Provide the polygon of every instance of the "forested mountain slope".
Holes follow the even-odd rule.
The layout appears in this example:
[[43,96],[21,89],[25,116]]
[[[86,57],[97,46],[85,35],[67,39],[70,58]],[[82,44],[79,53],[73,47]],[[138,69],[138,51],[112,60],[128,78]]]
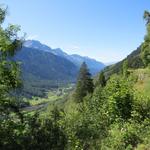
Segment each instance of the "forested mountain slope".
[[23,47],[17,55],[15,56],[16,60],[20,61],[23,70],[23,74],[30,74],[36,77],[36,78],[49,80],[66,81],[64,80],[68,81],[75,80],[77,73],[78,70],[76,66],[71,62],[59,56],[57,56],[49,52],[42,51],[35,49],[31,48]]
[[21,67],[22,75],[24,82],[24,92],[28,95],[42,96],[45,90],[52,89],[50,88],[55,88],[60,85],[59,84],[71,82],[75,82],[78,70],[78,68],[73,63],[66,59],[59,56],[57,56],[49,52],[31,48],[23,47],[17,54],[14,59],[18,61],[21,63]]

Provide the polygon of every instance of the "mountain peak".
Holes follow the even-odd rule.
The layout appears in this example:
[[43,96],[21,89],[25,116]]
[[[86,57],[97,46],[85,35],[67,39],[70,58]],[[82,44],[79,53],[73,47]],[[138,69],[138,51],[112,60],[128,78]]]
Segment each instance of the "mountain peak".
[[50,53],[51,49],[50,47],[46,45],[41,43],[40,41],[34,40],[29,40],[25,41],[25,42],[23,46],[27,47],[28,48],[32,48],[41,50],[45,51],[49,51]]
[[49,52],[57,56],[62,57],[68,60],[78,67],[79,69],[81,65],[85,61],[88,66],[92,74],[96,74],[97,73],[106,66],[103,63],[96,60],[92,58],[85,56],[81,56],[77,54],[74,54],[70,55],[63,51],[62,49],[58,48],[53,49],[46,45],[41,43],[41,42],[34,40],[27,40],[24,44],[24,46],[28,48],[32,48],[44,51]]

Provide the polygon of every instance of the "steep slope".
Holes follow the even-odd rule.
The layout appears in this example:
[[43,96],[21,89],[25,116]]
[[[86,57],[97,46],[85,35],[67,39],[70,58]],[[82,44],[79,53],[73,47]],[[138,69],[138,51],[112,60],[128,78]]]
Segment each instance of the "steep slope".
[[84,57],[79,55],[73,54],[75,55],[69,55],[59,48],[53,49],[44,44],[43,44],[38,41],[33,40],[30,40],[26,41],[24,45],[25,47],[38,49],[44,51],[50,52],[54,54],[55,55],[60,56],[66,59],[67,59],[76,65],[78,68],[79,69],[82,63],[85,62],[86,62],[91,73],[94,75],[102,70],[105,66],[102,62],[97,61],[88,57]]
[[120,73],[118,72],[122,71],[122,67],[124,60],[127,60],[128,61],[128,65],[131,69],[132,68],[136,69],[144,66],[143,62],[142,61],[140,55],[141,49],[139,46],[138,48],[126,57],[126,58],[121,61],[117,63],[112,65],[105,68],[104,71],[106,78],[110,78],[108,77],[115,73]]
[[62,80],[60,81],[67,80],[71,80],[75,79],[77,71],[77,67],[74,64],[67,60],[61,57],[55,55],[49,52],[40,51],[40,50],[23,47],[21,51],[16,55],[16,59],[19,61],[23,62],[22,63],[23,72],[31,74],[41,79],[56,80]]
[[[121,61],[113,65],[109,66],[104,69],[104,73],[107,80],[112,75],[116,73],[117,74],[121,72],[122,71],[123,61],[126,60],[128,61],[128,66],[129,76],[131,76],[135,81],[134,85],[134,89],[140,93],[141,93],[146,96],[150,97],[150,71],[149,67],[145,67],[141,58],[141,48],[139,47],[124,59]],[[98,74],[95,79],[95,83],[96,82],[98,78]]]

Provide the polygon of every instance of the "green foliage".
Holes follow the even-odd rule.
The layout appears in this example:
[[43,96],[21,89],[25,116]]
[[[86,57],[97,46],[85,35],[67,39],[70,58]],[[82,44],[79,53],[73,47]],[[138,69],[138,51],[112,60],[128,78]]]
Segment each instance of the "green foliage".
[[66,134],[69,140],[67,147],[69,149],[98,149],[100,148],[102,139],[107,135],[107,130],[109,122],[108,116],[106,111],[106,103],[103,98],[103,90],[101,86],[98,86],[94,91],[93,95],[88,95],[84,98],[83,103],[76,103],[77,107],[72,108],[69,112],[66,112],[63,121],[62,119],[62,124]]
[[[7,9],[1,8],[0,9],[0,32],[0,92],[0,113],[1,117],[6,114],[3,112],[11,113],[9,112],[14,111],[18,112],[17,104],[16,103],[14,99],[16,98],[10,93],[15,90],[21,86],[20,73],[18,66],[18,65],[15,61],[11,60],[11,57],[14,55],[18,48],[20,48],[22,42],[21,41],[17,35],[18,31],[20,30],[19,27],[13,26],[15,25],[10,25],[5,29],[2,28],[2,24],[5,18],[6,10]],[[6,119],[2,120],[4,121]],[[4,118],[8,118],[6,117],[5,117]]]
[[126,77],[127,77],[129,73],[128,70],[128,60],[126,59],[123,63],[122,69],[123,71],[123,76]]
[[[24,123],[20,123],[19,121],[15,121],[11,120],[8,122],[7,123],[7,127],[4,127],[3,124],[0,124],[0,136],[0,146],[2,150],[9,150],[14,149],[29,150],[34,149],[39,150],[37,149],[56,150],[61,150],[65,148],[67,141],[66,137],[64,133],[60,127],[59,128],[58,118],[52,118],[54,117],[43,119],[45,120],[40,119],[38,114],[36,114],[32,116],[24,116]],[[51,116],[55,116],[59,114],[54,114],[55,112],[51,113],[54,115]]]
[[[59,114],[59,112],[53,111],[52,114],[51,118],[47,118],[43,120],[39,119],[38,115],[36,114],[30,118],[27,118],[27,124],[28,126],[26,134],[25,133],[24,137],[26,141],[22,141],[24,142],[20,145],[24,146],[25,149],[36,149],[59,150],[64,149],[65,146],[67,141],[66,137],[64,133],[61,128],[60,128],[58,123],[59,119],[58,117],[56,118]],[[54,119],[53,117],[54,115]]]
[[142,48],[141,52],[141,56],[143,61],[146,67],[147,66],[148,66],[150,62],[150,43],[149,45],[150,41],[150,13],[147,11],[145,11],[144,16],[145,21],[146,19],[147,25],[146,23],[147,29],[147,33],[144,40],[145,40],[142,45],[141,50]]
[[106,85],[105,92],[106,98],[108,102],[108,107],[110,114],[110,118],[111,116],[113,120],[118,117],[122,118],[123,119],[128,119],[132,116],[131,115],[133,100],[133,93],[132,86],[130,80],[126,79],[126,78],[115,75],[111,77],[111,78],[108,82],[107,87]]
[[150,23],[150,15],[149,11],[146,10],[144,13],[143,19],[144,18],[145,19],[147,24]]
[[[0,146],[2,150],[23,149],[29,150],[32,149],[47,149],[60,150],[65,148],[66,138],[63,132],[59,127],[58,120],[59,112],[55,110],[51,113],[53,114],[50,119],[41,120],[38,115],[31,116],[24,116],[20,111],[20,104],[18,100],[14,95],[14,91],[20,87],[21,83],[19,67],[17,63],[12,58],[15,54],[18,49],[21,45],[21,41],[17,35],[17,33],[20,29],[14,25],[10,25],[5,29],[2,28],[0,23]],[[5,13],[5,9],[0,9],[0,19],[1,24],[4,21],[6,12]]]
[[67,149],[86,149],[90,150],[99,149],[105,150],[109,149],[114,150],[131,150],[137,147],[148,147],[150,143],[149,138],[149,131],[150,127],[149,120],[149,111],[150,109],[149,98],[141,95],[134,91],[133,85],[135,82],[134,78],[130,75],[127,76],[123,75],[113,75],[107,82],[105,88],[100,85],[95,88],[93,94],[89,94],[84,98],[82,103],[79,103],[64,114],[64,118],[60,121],[63,128],[68,139]]
[[103,149],[109,149],[116,150],[114,149],[121,150],[131,150],[139,144],[137,143],[141,143],[142,141],[142,139],[140,135],[141,134],[141,130],[140,127],[142,127],[138,124],[131,123],[127,122],[128,123],[121,123],[113,124],[110,129],[109,132],[108,137],[102,142],[104,142],[102,148]]
[[104,69],[104,72],[106,80],[109,79],[110,76],[116,73],[116,74],[120,74],[121,73],[123,68],[122,68],[124,61],[126,61],[127,59],[128,64],[128,68],[136,69],[141,68],[145,67],[144,66],[143,59],[142,61],[141,54],[141,47],[143,46],[139,46],[138,48],[129,55],[123,60],[113,65],[109,66]]
[[133,120],[134,118],[137,122],[141,122],[148,118],[150,118],[150,97],[148,97],[144,95],[137,93],[136,93],[134,97],[134,101],[132,114]]
[[20,28],[14,25],[10,25],[5,29],[2,28],[2,23],[4,22],[6,13],[6,9],[1,7],[0,8],[0,145],[1,149],[12,149],[13,145],[16,150],[15,144],[16,146],[17,142],[16,138],[17,139],[22,131],[22,124],[24,120],[22,114],[19,110],[20,106],[19,102],[16,101],[16,98],[13,93],[17,89],[21,86],[20,73],[20,71],[18,65],[15,61],[12,60],[12,58],[16,52],[20,47],[22,42],[20,38],[16,35],[20,29]]
[[96,86],[97,86],[101,85],[99,86],[104,87],[106,85],[106,81],[105,76],[103,71],[102,70],[99,76],[98,80],[96,84]]
[[[62,150],[66,149],[71,150],[114,150],[131,150],[135,149],[139,150],[144,149],[149,149],[150,145],[150,98],[144,95],[135,92],[133,85],[135,81],[131,75],[127,73],[128,69],[128,65],[130,66],[129,58],[116,67],[120,66],[119,70],[121,70],[123,65],[123,74],[110,76],[106,84],[104,74],[102,72],[99,78],[99,84],[94,88],[90,73],[85,63],[82,63],[75,93],[75,98],[77,101],[83,103],[73,103],[71,109],[60,110],[57,106],[53,108],[50,114],[43,118],[38,113],[32,114],[22,114],[19,109],[21,105],[18,99],[13,95],[14,91],[18,89],[21,86],[20,73],[18,64],[14,61],[12,59],[21,43],[17,36],[19,29],[18,27],[11,25],[5,29],[1,27],[5,18],[6,10],[0,7],[0,148],[3,150],[10,150],[14,149],[27,150],[35,149],[36,150],[40,149],[51,150]],[[63,109],[65,101],[67,106],[70,103],[65,99],[60,102],[54,104],[58,105],[61,103]],[[145,11],[145,17],[149,26],[149,13]],[[142,52],[145,56],[145,52],[150,49],[144,48]],[[149,36],[145,38],[145,42],[149,42]],[[149,63],[147,59],[144,58],[145,64]],[[135,56],[139,57],[139,53]]]
[[83,98],[89,93],[92,93],[93,91],[93,86],[94,88],[93,82],[91,76],[91,74],[90,74],[86,64],[85,61],[81,66],[79,74],[76,88],[75,93],[75,97],[76,101],[81,102],[82,102]]

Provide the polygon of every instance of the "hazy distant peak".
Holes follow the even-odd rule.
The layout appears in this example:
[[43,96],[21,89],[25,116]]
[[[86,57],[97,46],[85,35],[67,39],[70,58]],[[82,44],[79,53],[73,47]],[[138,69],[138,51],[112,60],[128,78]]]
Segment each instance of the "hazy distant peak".
[[108,62],[104,63],[106,66],[112,65],[118,63],[116,62]]

